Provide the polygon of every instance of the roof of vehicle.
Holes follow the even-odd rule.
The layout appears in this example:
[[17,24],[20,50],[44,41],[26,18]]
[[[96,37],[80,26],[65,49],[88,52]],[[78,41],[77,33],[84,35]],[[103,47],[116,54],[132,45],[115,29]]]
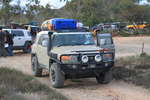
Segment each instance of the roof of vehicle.
[[30,25],[23,25],[26,26],[34,27],[38,27],[40,26]]
[[25,29],[2,29],[5,30],[13,30],[24,31],[29,31]]
[[65,20],[74,20],[76,19],[72,19],[60,18],[51,18],[53,19],[48,19],[43,22],[54,20],[60,20],[58,21]]
[[[61,33],[55,32],[52,34],[93,34],[90,32],[71,32]],[[50,32],[48,31],[42,31],[37,34],[38,35],[44,35],[45,34],[46,35]]]
[[109,37],[113,35],[110,33],[101,33],[96,35],[101,36],[108,36]]

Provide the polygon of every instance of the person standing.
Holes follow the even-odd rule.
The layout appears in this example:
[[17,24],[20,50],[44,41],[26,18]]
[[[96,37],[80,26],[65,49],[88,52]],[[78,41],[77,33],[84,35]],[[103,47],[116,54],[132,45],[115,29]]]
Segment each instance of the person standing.
[[2,27],[0,27],[0,57],[6,57],[5,42],[6,38],[5,35],[6,34],[2,31]]
[[6,42],[5,42],[7,46],[6,47],[7,55],[9,56],[13,56],[13,43],[14,45],[13,39],[13,35],[11,34],[7,31],[5,31],[6,37]]

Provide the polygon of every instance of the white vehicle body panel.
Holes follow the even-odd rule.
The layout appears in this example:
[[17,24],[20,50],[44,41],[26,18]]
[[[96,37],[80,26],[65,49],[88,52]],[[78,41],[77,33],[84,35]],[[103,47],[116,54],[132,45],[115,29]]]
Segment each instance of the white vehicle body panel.
[[15,47],[24,46],[26,41],[32,41],[32,37],[29,35],[28,34],[29,31],[22,29],[3,29],[6,30],[12,34],[14,34],[16,32],[21,32],[21,33],[15,36],[14,35],[13,42],[14,40],[14,45],[13,46]]
[[41,31],[43,32],[39,32],[37,36],[37,38],[35,42],[32,47],[32,53],[35,53],[38,59],[38,62],[41,64],[43,64],[41,65],[47,68],[49,67],[49,57],[47,53],[47,47],[43,47],[42,45],[38,43],[40,41],[38,41],[42,35],[47,35],[47,39],[48,38],[48,34],[43,34],[46,32]]

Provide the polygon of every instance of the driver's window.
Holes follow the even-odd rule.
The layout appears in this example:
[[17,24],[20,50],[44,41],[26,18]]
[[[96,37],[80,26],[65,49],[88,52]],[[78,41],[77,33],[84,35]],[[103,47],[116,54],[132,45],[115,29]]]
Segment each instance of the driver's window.
[[46,47],[48,46],[48,39],[44,38],[46,39],[43,39],[41,46]]
[[61,41],[62,39],[61,40],[59,36],[61,35],[53,35],[52,38],[52,48],[56,46],[59,46],[61,43],[60,39]]
[[38,44],[44,47],[47,47],[48,45],[48,35],[42,35],[39,40]]

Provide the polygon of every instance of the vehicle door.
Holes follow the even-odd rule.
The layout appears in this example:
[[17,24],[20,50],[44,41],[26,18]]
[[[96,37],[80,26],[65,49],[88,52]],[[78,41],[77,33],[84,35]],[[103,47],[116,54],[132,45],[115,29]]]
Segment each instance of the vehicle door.
[[37,49],[38,52],[37,53],[39,64],[43,67],[44,67],[48,68],[49,66],[49,57],[47,53],[48,41],[48,35],[44,34],[46,35],[41,35],[38,42],[38,48],[37,46],[38,50]]
[[105,35],[101,34],[98,34],[97,36],[97,40],[98,44],[97,42],[98,46],[100,46],[102,48],[109,49],[109,51],[114,53],[115,51],[115,47],[113,42],[112,35],[106,34],[108,35],[103,34]]
[[115,47],[113,42],[112,35],[110,34],[101,34],[97,35],[97,40],[98,44],[97,42],[98,46],[100,46],[100,49],[101,47],[104,51],[103,60],[106,61],[110,61],[115,59]]
[[14,45],[15,46],[23,46],[25,43],[24,32],[20,30],[12,30],[11,33],[13,34],[14,38],[13,37]]

